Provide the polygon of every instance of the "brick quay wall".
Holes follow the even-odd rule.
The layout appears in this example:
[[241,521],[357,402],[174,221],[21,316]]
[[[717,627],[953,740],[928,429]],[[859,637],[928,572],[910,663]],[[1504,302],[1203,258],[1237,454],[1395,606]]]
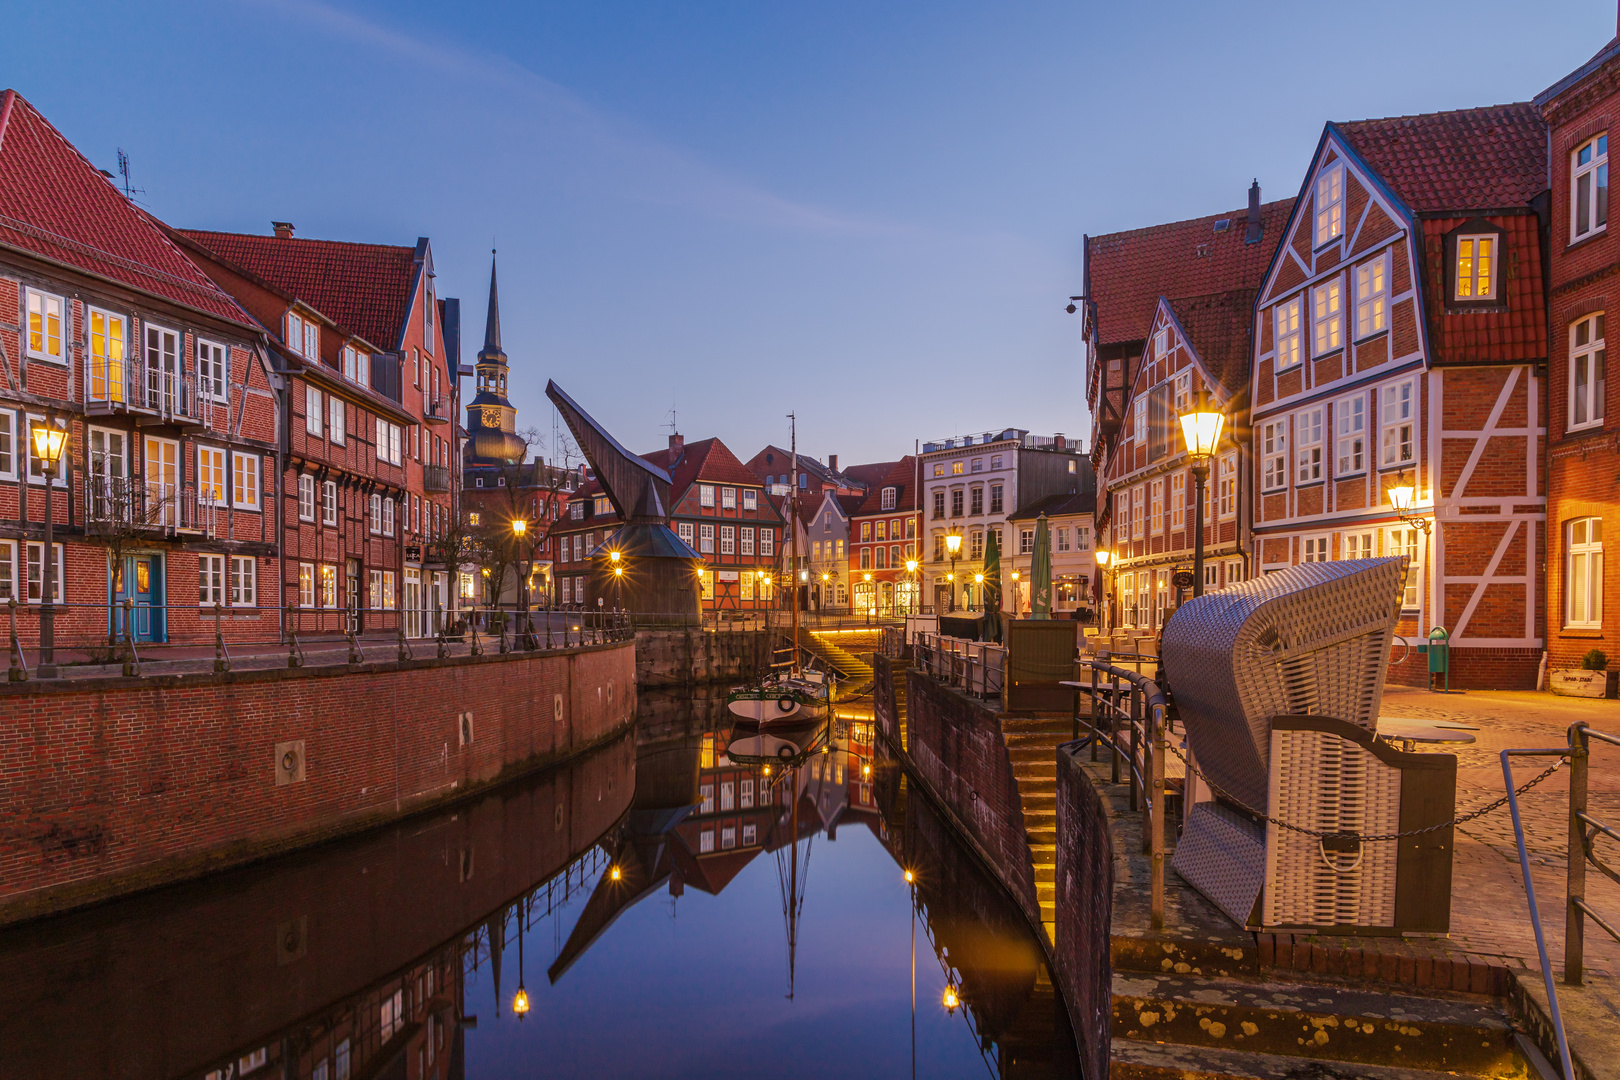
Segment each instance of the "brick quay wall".
[[568,758],[623,732],[633,721],[636,705],[634,642],[575,649],[363,665],[133,679],[70,680],[0,685],[0,926],[212,871],[377,825]]

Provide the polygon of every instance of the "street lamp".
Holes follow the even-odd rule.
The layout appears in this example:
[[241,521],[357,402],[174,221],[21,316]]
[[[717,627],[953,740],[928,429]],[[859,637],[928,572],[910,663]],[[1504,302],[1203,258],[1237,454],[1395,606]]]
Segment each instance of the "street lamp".
[[[523,607],[525,641],[526,645],[530,631],[529,606],[529,586],[528,577],[532,570],[532,564],[527,573],[521,573],[519,579],[519,601]],[[528,524],[526,518],[518,517],[511,520],[511,527],[515,544],[521,556],[521,546],[527,534]]]
[[868,572],[863,575],[863,580],[866,587],[866,610],[868,618],[868,625],[870,626],[875,607],[875,589],[872,583],[872,574]]
[[54,417],[48,416],[32,432],[34,454],[40,461],[45,479],[45,502],[40,630],[40,658],[37,673],[40,678],[52,679],[59,676],[54,657],[54,602],[57,589],[53,528],[52,489],[60,460],[65,447],[68,433]]
[[[974,580],[980,600],[981,610],[984,610],[984,600],[983,589],[984,575],[981,571],[974,574]],[[971,610],[971,601],[968,608]]]
[[1205,489],[1209,471],[1209,464],[1219,442],[1224,424],[1224,414],[1209,405],[1207,389],[1201,389],[1194,409],[1180,416],[1187,452],[1191,460],[1196,489],[1194,535],[1194,598],[1203,595],[1204,581],[1204,519]]
[[917,584],[917,573],[919,562],[915,559],[908,559],[905,564],[908,577],[908,589],[907,614],[916,614],[919,607],[919,598],[920,590]]
[[1105,549],[1099,549],[1094,553],[1094,558],[1102,573],[1101,603],[1099,607],[1106,605],[1105,611],[1108,616],[1108,627],[1103,626],[1104,619],[1100,615],[1098,621],[1099,629],[1111,628],[1112,595],[1108,588],[1107,579],[1108,567],[1112,557],[1110,552]]
[[950,612],[954,613],[956,600],[954,584],[954,569],[959,556],[962,542],[962,535],[959,529],[954,529],[944,536],[945,546],[951,562],[951,571],[948,578],[950,585]]
[[1404,469],[1397,484],[1387,489],[1387,493],[1400,521],[1405,524],[1420,529],[1426,536],[1432,531],[1432,520],[1426,516],[1413,514],[1416,498],[1416,488],[1407,483]]

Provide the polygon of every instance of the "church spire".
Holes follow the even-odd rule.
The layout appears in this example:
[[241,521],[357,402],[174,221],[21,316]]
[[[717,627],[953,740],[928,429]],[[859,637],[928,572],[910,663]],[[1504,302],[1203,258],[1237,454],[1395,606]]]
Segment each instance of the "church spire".
[[485,341],[479,355],[479,361],[498,359],[504,363],[505,355],[501,345],[501,336],[495,252],[492,248],[492,259]]

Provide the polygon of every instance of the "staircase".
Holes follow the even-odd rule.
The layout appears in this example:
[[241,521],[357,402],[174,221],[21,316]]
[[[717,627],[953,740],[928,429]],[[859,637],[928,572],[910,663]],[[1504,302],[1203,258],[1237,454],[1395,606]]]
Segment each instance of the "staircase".
[[869,687],[873,678],[873,667],[857,653],[872,651],[881,639],[881,631],[869,635],[863,634],[818,635],[803,627],[799,627],[798,642],[800,648],[814,656],[838,674],[841,682],[852,687]]
[[1051,942],[1055,929],[1056,777],[1056,746],[1072,738],[1072,719],[1067,717],[1029,718],[1003,717],[1002,727],[1023,809],[1026,832],[1034,868],[1034,878],[1043,926]]

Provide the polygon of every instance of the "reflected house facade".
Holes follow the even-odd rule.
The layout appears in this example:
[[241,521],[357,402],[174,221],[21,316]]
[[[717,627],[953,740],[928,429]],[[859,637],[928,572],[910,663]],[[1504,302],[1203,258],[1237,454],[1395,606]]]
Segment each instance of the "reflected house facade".
[[274,499],[280,381],[252,318],[172,241],[162,225],[127,201],[27,100],[9,90],[0,95],[0,347],[0,602],[17,601],[16,629],[25,649],[35,647],[44,595],[46,478],[29,436],[50,415],[64,421],[70,436],[50,492],[56,589],[55,638],[59,647],[102,643],[126,628],[125,615],[110,613],[109,604],[132,604],[126,627],[137,641],[205,641],[213,638],[216,602],[230,611],[220,626],[227,639],[259,639],[279,633],[277,535]]

